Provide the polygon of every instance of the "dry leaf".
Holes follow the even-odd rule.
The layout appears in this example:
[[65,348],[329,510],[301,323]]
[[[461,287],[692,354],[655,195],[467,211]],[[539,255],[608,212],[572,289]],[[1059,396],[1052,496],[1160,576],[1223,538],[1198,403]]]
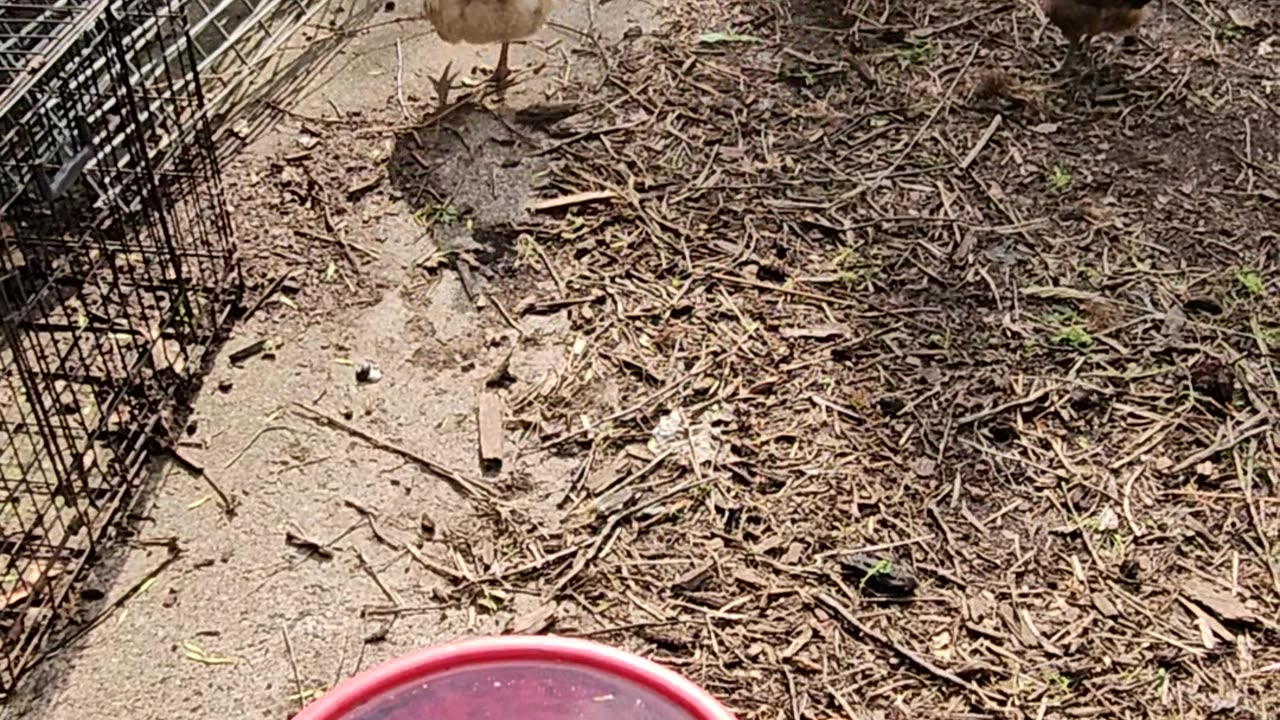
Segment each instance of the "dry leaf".
[[715,565],[714,561],[708,560],[685,573],[676,580],[672,585],[674,589],[685,592],[695,592],[701,588],[712,576]]
[[732,571],[732,577],[736,580],[746,585],[763,588],[768,586],[768,582],[766,578],[759,573],[749,568],[740,568]]
[[1215,636],[1219,637],[1228,642],[1233,644],[1237,641],[1235,635],[1219,622],[1195,604],[1183,598],[1178,598],[1181,602],[1194,616],[1201,631],[1202,641],[1207,649],[1212,649],[1216,644]]
[[919,458],[911,463],[912,470],[919,478],[927,478],[933,476],[936,472],[937,467],[934,460],[927,458]]
[[803,649],[813,637],[814,632],[811,627],[806,626],[801,629],[800,633],[782,652],[780,656],[783,660],[793,657]]
[[3,593],[3,607],[8,607],[16,604],[39,592],[51,580],[61,575],[63,568],[61,564],[53,565],[44,560],[33,560],[17,575],[11,574],[0,581],[0,593]]
[[1194,601],[1227,622],[1257,623],[1257,616],[1239,600],[1228,593],[1202,582],[1193,581],[1184,585],[1184,592],[1190,600]]
[[1166,337],[1173,338],[1179,335],[1185,327],[1187,323],[1187,318],[1184,312],[1180,306],[1175,305],[1166,313],[1162,328],[1162,334]]
[[1228,17],[1235,26],[1244,29],[1256,29],[1257,23],[1251,12],[1245,9],[1233,7],[1227,10]]
[[989,615],[996,605],[995,599],[987,595],[980,594],[967,600],[967,606],[969,618],[974,621],[978,621]]
[[1200,633],[1202,645],[1208,650],[1212,650],[1216,646],[1217,642],[1212,630],[1207,621],[1207,616],[1203,614],[1196,615],[1197,627]]
[[1095,608],[1105,617],[1110,618],[1114,618],[1119,616],[1119,611],[1115,604],[1105,594],[1098,592],[1094,592],[1090,598]]
[[951,660],[953,655],[952,638],[950,631],[945,630],[931,637],[929,646],[931,653],[936,657],[942,660],[947,661]]

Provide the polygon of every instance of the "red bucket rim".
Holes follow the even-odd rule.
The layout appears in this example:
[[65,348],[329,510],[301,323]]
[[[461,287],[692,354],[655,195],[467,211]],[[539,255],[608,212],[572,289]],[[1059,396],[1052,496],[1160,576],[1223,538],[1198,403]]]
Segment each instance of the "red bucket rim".
[[294,720],[339,720],[356,708],[410,682],[439,672],[483,663],[521,661],[551,661],[564,662],[595,670],[633,682],[673,702],[696,720],[734,720],[733,716],[706,692],[685,677],[656,663],[619,649],[582,639],[548,635],[544,636],[503,636],[468,639],[426,648],[383,663],[346,680],[311,703],[296,716]]

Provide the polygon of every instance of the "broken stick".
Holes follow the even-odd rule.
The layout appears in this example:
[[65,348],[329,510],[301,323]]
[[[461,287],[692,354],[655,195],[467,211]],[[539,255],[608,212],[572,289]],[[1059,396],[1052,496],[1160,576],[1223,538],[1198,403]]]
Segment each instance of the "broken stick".
[[462,494],[472,500],[486,499],[489,493],[484,487],[442,464],[419,454],[380,438],[313,407],[295,401],[290,404],[305,412],[308,419],[340,429],[364,440],[374,446],[400,456],[415,463],[449,483]]

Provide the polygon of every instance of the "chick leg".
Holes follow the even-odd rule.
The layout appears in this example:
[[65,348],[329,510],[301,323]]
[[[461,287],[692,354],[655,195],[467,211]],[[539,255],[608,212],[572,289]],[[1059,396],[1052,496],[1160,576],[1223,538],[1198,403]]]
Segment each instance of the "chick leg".
[[1058,67],[1054,70],[1054,74],[1068,72],[1075,68],[1081,49],[1081,39],[1077,36],[1068,36],[1068,47],[1065,55]]
[[1053,75],[1072,73],[1077,69],[1081,56],[1086,54],[1085,49],[1085,37],[1076,35],[1065,35],[1068,42],[1068,47],[1064,57],[1058,66],[1051,71]]
[[[1085,50],[1084,55],[1087,66],[1087,71],[1092,74],[1097,72],[1097,68],[1098,59],[1096,50],[1090,50],[1092,40],[1092,36],[1086,36],[1082,41],[1082,48]],[[1090,43],[1088,46],[1084,43]]]
[[501,46],[498,62],[492,77],[492,81],[499,87],[505,86],[510,75],[510,71],[508,63],[509,43],[503,42]]

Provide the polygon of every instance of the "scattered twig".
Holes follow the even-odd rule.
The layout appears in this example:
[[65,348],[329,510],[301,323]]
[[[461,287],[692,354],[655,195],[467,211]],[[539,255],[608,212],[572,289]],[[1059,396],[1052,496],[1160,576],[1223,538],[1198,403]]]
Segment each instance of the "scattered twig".
[[172,447],[167,447],[162,450],[186,471],[199,477],[207,484],[217,497],[226,515],[234,517],[237,507],[237,501],[222,490],[205,471],[202,467],[189,460]]
[[364,247],[364,246],[341,237],[336,238],[322,233],[305,228],[294,228],[295,233],[302,236],[320,241],[338,245],[349,250],[357,250],[371,258],[376,260],[381,258],[381,254],[374,250]]
[[318,420],[356,436],[376,447],[395,454],[415,463],[448,482],[465,496],[473,500],[479,500],[488,497],[489,493],[484,487],[438,462],[394,444],[353,426],[316,408],[295,401],[290,404],[306,413],[303,416],[313,420]]
[[358,561],[361,567],[383,593],[391,603],[397,607],[402,607],[404,603],[397,593],[384,583],[384,582],[365,557],[359,548],[355,548],[355,553]]
[[283,430],[293,432],[293,428],[282,425],[273,425],[262,428],[256,432],[248,442],[224,465],[223,470],[229,469],[247,453],[261,436],[268,432]]
[[993,697],[986,691],[946,670],[938,667],[920,655],[876,631],[856,618],[842,603],[826,593],[820,593],[815,596],[816,600],[834,612],[841,621],[859,633],[874,640],[893,651],[922,670],[957,687],[964,689],[980,697],[987,703],[994,703]]
[[281,624],[281,631],[288,657],[294,682],[297,701],[300,709],[305,706],[306,702],[305,693],[302,683],[296,657],[288,631],[287,625]]
[[1271,426],[1268,417],[1261,415],[1256,415],[1242,423],[1224,438],[1204,449],[1195,453],[1176,464],[1168,472],[1174,474],[1181,472],[1234,447],[1247,440],[1270,430]]
[[566,207],[616,198],[618,194],[610,189],[601,191],[586,191],[564,196],[539,200],[530,203],[529,208],[534,212],[541,212]]
[[278,275],[262,292],[254,302],[250,305],[239,319],[240,322],[245,322],[256,314],[261,308],[292,276],[294,270],[289,270]]
[[[614,413],[602,419],[599,423],[601,425],[623,419],[639,411],[652,404],[660,402],[678,391],[685,385],[703,373],[707,367],[707,363],[700,363],[692,371],[682,378],[657,391],[634,405]],[[578,430],[566,433],[543,443],[539,450],[547,450],[579,437],[589,431],[586,427]]]
[[402,116],[405,120],[409,120],[411,116],[406,103],[404,88],[404,63],[401,39],[397,36],[396,41],[396,97]]
[[959,426],[964,426],[972,424],[987,418],[997,416],[1007,411],[1035,403],[1047,396],[1047,395],[1056,388],[1046,387],[1031,393],[1022,398],[962,417],[955,422]]
[[432,561],[425,557],[421,551],[406,541],[403,546],[413,559],[428,570],[446,579],[456,582],[466,582],[469,578],[463,574]]
[[1253,495],[1253,489],[1256,470],[1254,464],[1255,452],[1255,443],[1250,443],[1248,454],[1242,462],[1238,445],[1232,455],[1239,481],[1245,497],[1245,502],[1255,534],[1261,547],[1260,560],[1268,570],[1277,596],[1280,597],[1280,561],[1273,550],[1270,537],[1266,531]]
[[41,658],[48,658],[69,647],[86,634],[98,626],[128,601],[153,584],[156,578],[182,555],[182,549],[177,538],[168,538],[164,544],[168,552],[164,559],[104,606],[89,620],[62,636],[41,652]]
[[286,530],[285,539],[286,544],[304,550],[310,555],[316,555],[325,559],[332,559],[334,555],[333,551],[327,544],[309,537],[297,526],[291,524],[290,528]]
[[704,479],[697,479],[678,486],[645,503],[617,511],[611,516],[584,553],[578,556],[570,570],[556,583],[551,592],[552,596],[558,595],[593,561],[600,556],[604,548],[609,545],[623,520],[645,511],[671,498],[703,485],[708,481]]
[[974,162],[998,130],[1002,122],[1003,116],[999,114],[995,114],[990,123],[979,139],[960,163],[960,169],[965,170]]

